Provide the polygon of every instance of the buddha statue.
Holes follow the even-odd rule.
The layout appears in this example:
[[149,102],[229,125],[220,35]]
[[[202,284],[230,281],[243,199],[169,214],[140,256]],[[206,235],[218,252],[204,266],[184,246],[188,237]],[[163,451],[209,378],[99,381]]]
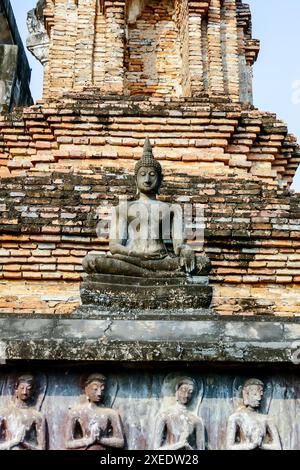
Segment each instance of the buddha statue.
[[[199,257],[195,256],[194,250],[184,242],[181,226],[182,222],[182,212],[180,206],[163,202],[157,199],[163,178],[161,164],[154,159],[150,142],[148,137],[145,142],[143,156],[137,163],[135,167],[135,174],[138,196],[138,200],[127,203],[125,211],[122,203],[115,209],[115,219],[112,225],[118,228],[117,235],[112,235],[109,244],[110,254],[106,256],[88,254],[83,261],[84,270],[91,275],[95,273],[110,275],[132,276],[142,278],[185,278],[192,275],[197,276],[207,275],[210,270],[210,260],[202,253]],[[164,227],[168,227],[169,238],[172,243],[171,250],[164,240]]]

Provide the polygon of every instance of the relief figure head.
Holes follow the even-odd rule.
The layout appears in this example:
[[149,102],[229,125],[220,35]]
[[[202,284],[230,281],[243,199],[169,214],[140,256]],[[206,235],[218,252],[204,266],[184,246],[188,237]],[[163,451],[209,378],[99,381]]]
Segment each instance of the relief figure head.
[[102,403],[105,397],[107,379],[104,375],[100,374],[92,374],[85,380],[84,385],[84,390],[87,398],[89,402],[96,404]]
[[263,396],[264,390],[264,383],[258,379],[250,379],[245,382],[245,383],[243,387],[243,401],[245,406],[248,406],[254,409],[258,408],[260,407]]
[[184,378],[177,383],[176,390],[176,401],[180,404],[185,406],[189,404],[193,397],[193,396],[195,389],[195,383],[192,379],[188,378]]
[[34,377],[29,374],[25,374],[18,377],[15,383],[15,397],[16,399],[25,403],[29,402],[32,398],[34,393],[35,383]]

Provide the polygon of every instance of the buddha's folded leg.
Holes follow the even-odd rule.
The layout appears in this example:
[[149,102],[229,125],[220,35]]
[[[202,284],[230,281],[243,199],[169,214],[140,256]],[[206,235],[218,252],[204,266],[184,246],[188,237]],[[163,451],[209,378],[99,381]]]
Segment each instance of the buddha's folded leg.
[[179,259],[174,257],[167,256],[163,258],[155,259],[144,258],[130,257],[123,255],[114,255],[114,259],[118,259],[142,268],[152,271],[169,271],[180,270]]
[[168,272],[181,271],[181,269],[178,258],[167,256],[167,257],[157,260],[145,260],[142,262],[142,266],[150,270],[155,271],[161,271]]
[[[133,256],[129,256],[121,254],[114,254],[113,257],[114,260],[119,260],[124,262],[127,264],[135,266],[142,268],[144,268],[144,263],[143,259]],[[146,269],[148,269],[147,266]]]
[[[142,260],[140,265],[148,270],[156,272],[158,274],[160,271],[168,274],[175,277],[187,276],[184,270],[180,264],[180,258],[168,256],[159,260]],[[195,269],[192,274],[197,275],[208,275],[211,269],[211,263],[209,258],[203,255],[196,258],[196,264]]]
[[122,260],[116,259],[112,257],[102,255],[88,254],[84,259],[82,264],[85,271],[90,274],[96,273],[101,274],[122,275],[129,276],[144,277],[149,275],[149,272],[141,267],[132,264]]
[[[83,267],[86,272],[90,274],[94,273],[129,276],[142,277],[164,277],[168,276],[175,277],[180,277],[186,275],[180,265],[180,261],[178,257],[173,257],[169,256],[159,259],[142,259],[135,257],[130,258],[124,255],[109,256],[105,255],[89,254],[83,259]],[[208,275],[211,269],[211,261],[205,256],[203,255],[196,258],[196,267],[194,271],[194,275]]]
[[149,273],[150,273],[149,277],[158,278],[186,278],[187,274],[184,271],[180,265],[180,261],[179,258],[168,257],[160,260],[147,260],[143,261],[143,267],[147,268]]
[[122,260],[115,259],[112,257],[99,258],[96,259],[96,272],[99,273],[117,275],[121,276],[123,275],[125,276],[144,277],[149,275],[148,271],[140,267],[127,262]]

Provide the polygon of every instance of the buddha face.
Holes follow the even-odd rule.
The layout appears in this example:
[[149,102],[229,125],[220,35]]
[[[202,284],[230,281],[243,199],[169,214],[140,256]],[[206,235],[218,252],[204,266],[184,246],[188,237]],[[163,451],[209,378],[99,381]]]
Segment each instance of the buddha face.
[[182,383],[178,388],[176,394],[176,398],[178,403],[182,405],[186,405],[191,401],[194,391],[194,387],[192,383]]
[[160,179],[158,174],[155,168],[149,167],[141,167],[138,171],[136,179],[137,181],[137,186],[140,192],[142,193],[149,194],[158,193],[158,191],[160,183]]
[[15,395],[17,399],[26,402],[30,401],[33,395],[33,384],[32,382],[20,381],[17,385],[15,391]]
[[103,402],[106,386],[107,385],[103,382],[97,381],[95,380],[85,386],[85,392],[88,399],[91,403],[95,403],[95,404]]
[[249,406],[254,409],[259,408],[263,397],[263,386],[259,385],[250,385],[246,387],[245,387],[243,391],[243,396],[245,406]]

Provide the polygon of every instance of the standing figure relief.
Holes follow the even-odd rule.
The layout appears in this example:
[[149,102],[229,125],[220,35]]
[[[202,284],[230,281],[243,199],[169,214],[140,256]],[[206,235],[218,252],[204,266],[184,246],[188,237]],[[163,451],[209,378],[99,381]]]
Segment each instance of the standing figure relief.
[[[194,379],[187,377],[181,377],[175,385],[175,395],[176,403],[159,413],[156,419],[154,434],[154,448],[158,450],[205,450],[205,431],[202,419],[195,413],[188,408],[193,398],[196,398],[197,392],[197,386]],[[199,401],[201,402],[202,396]]]
[[8,405],[0,410],[0,450],[46,450],[46,421],[44,416],[40,411],[41,404],[46,391],[46,382],[45,380],[41,392],[41,384],[38,385],[34,376],[28,374],[18,376],[14,383],[14,388],[13,395]]
[[238,408],[236,412],[231,415],[229,419],[227,429],[226,448],[229,450],[254,450],[258,449],[267,450],[279,450],[282,448],[278,430],[273,418],[267,414],[258,413],[264,394],[264,382],[254,378],[246,381],[242,388],[243,405]]
[[65,437],[65,446],[67,449],[88,450],[105,450],[111,448],[124,448],[124,437],[122,427],[121,419],[118,412],[109,407],[104,404],[107,386],[107,380],[105,376],[101,374],[92,374],[84,381],[84,389],[85,395],[84,402],[77,405],[71,409],[67,417]]

